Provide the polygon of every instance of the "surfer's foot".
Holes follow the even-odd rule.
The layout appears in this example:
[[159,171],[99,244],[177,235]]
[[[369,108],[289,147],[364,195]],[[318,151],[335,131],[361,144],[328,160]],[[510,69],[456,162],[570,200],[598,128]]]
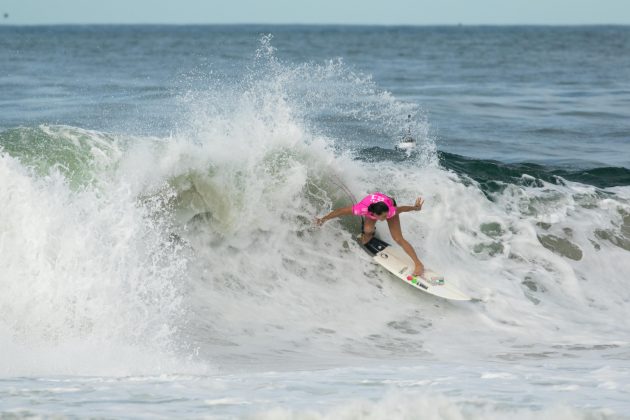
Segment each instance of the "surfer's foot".
[[361,239],[362,244],[364,245],[368,243],[372,238],[374,235],[373,231],[372,233],[363,233]]
[[413,274],[414,276],[418,277],[422,275],[424,271],[424,268],[422,264],[416,264],[414,269]]

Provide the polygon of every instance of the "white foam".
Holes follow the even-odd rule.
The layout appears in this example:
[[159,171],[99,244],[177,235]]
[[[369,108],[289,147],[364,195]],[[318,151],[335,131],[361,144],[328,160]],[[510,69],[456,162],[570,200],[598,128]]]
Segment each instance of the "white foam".
[[[125,184],[111,184],[104,189],[88,188],[73,192],[63,175],[53,170],[49,176],[40,179],[6,154],[0,160],[2,234],[0,254],[2,293],[0,297],[2,342],[5,354],[0,363],[0,372],[5,375],[26,374],[36,372],[102,372],[102,364],[119,365],[126,355],[135,354],[122,363],[130,367],[140,365],[139,361],[153,359],[151,370],[155,369],[159,354],[167,355],[171,350],[176,318],[182,314],[178,289],[179,272],[185,267],[185,260],[175,258],[160,245],[163,241],[160,220],[147,218],[147,209],[136,205],[137,198],[129,195]],[[146,357],[147,348],[152,350],[153,356]]]
[[263,420],[290,420],[307,419],[311,420],[328,419],[389,419],[396,420],[400,419],[447,420],[488,420],[509,418],[519,420],[539,419],[548,420],[604,419],[609,418],[614,418],[614,413],[586,410],[579,410],[559,404],[548,408],[540,409],[506,407],[493,403],[481,400],[460,401],[440,395],[415,394],[403,392],[389,395],[376,401],[359,399],[329,408],[304,410],[278,408],[255,414],[251,418]]

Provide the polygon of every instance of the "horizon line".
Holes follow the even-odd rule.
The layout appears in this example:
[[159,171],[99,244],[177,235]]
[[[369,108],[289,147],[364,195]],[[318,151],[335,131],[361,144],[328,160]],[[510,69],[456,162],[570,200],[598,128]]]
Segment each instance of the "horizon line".
[[615,26],[630,26],[630,23],[462,23],[422,23],[418,24],[402,23],[291,23],[284,22],[280,23],[271,23],[249,22],[240,23],[232,22],[227,23],[211,22],[204,23],[142,22],[125,22],[117,23],[105,22],[65,23],[61,22],[51,23],[16,23],[2,22],[0,19],[0,26],[312,26],[343,26],[366,27],[452,27],[471,26],[478,27],[482,26],[487,27],[504,27],[508,26],[523,27],[554,27]]

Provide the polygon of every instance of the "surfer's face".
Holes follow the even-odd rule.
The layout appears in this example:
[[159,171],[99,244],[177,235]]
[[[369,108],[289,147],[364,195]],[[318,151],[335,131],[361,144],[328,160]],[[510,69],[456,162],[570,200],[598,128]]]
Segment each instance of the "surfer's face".
[[377,220],[382,221],[386,220],[387,216],[387,213],[378,214],[372,213],[373,216],[377,218]]

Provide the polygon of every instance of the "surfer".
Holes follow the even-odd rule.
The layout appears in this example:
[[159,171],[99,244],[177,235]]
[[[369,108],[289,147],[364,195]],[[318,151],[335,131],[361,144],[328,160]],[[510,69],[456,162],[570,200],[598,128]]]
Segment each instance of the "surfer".
[[415,265],[413,276],[420,276],[424,269],[423,263],[419,260],[413,248],[404,238],[402,234],[399,214],[411,211],[420,211],[424,202],[420,197],[416,199],[415,205],[411,206],[397,206],[395,200],[380,192],[370,194],[354,205],[336,209],[321,218],[316,218],[315,222],[319,227],[329,220],[338,217],[350,215],[354,215],[364,217],[363,229],[361,241],[364,244],[368,243],[375,233],[375,225],[377,221],[387,221],[392,238],[412,259]]

